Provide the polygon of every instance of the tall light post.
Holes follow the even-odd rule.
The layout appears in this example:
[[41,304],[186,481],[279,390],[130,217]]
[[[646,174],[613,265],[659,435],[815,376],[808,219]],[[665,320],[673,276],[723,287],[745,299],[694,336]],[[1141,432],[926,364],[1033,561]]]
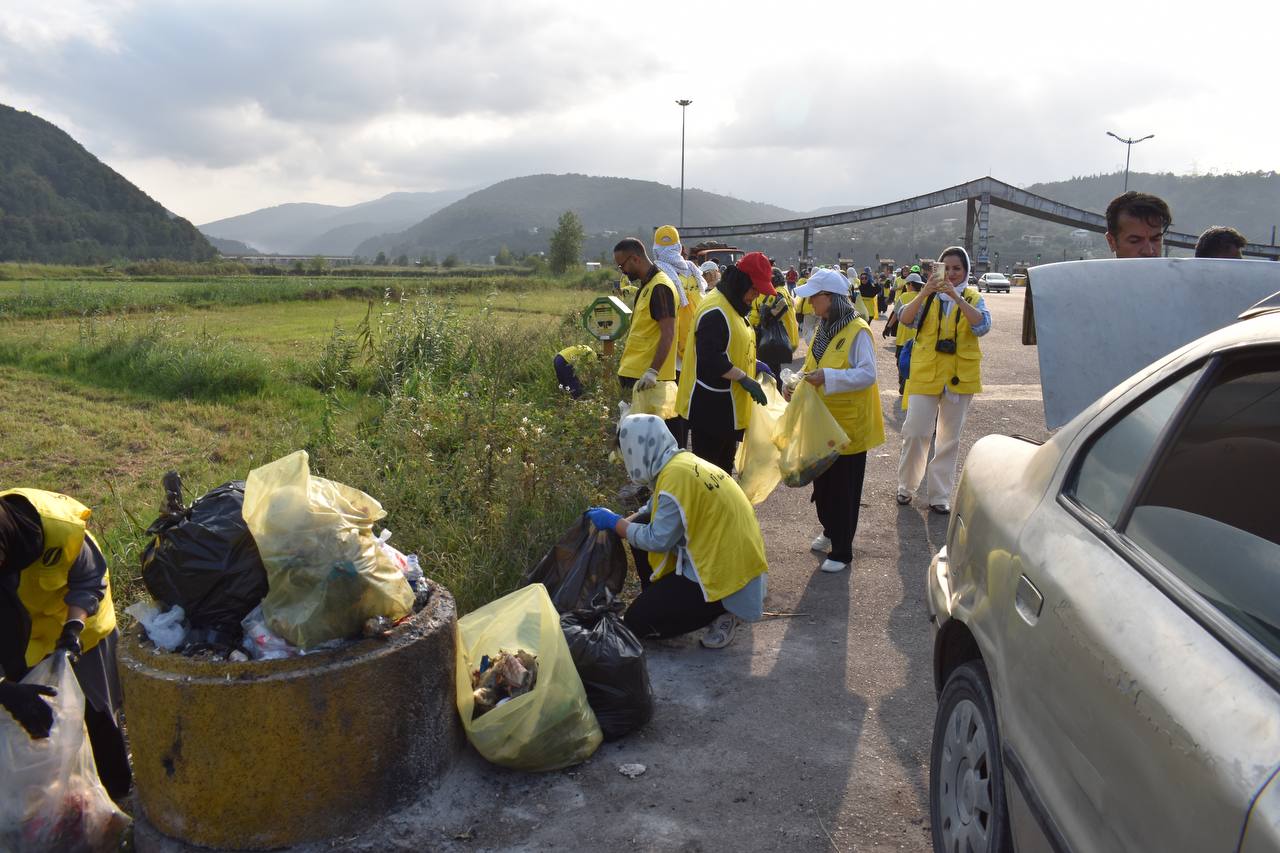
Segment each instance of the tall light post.
[[1138,139],[1121,137],[1113,132],[1107,130],[1106,134],[1125,144],[1126,144],[1126,162],[1125,171],[1124,192],[1127,192],[1131,149],[1133,145],[1154,137],[1153,133]]
[[682,107],[681,147],[681,174],[679,226],[683,228],[684,194],[685,170],[685,120],[686,108],[693,102],[688,99],[679,99],[675,102]]

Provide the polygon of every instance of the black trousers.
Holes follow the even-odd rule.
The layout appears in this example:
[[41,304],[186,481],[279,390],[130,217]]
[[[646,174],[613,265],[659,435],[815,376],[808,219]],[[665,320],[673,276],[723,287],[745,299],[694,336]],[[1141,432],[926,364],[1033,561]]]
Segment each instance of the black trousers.
[[727,473],[732,473],[740,434],[736,432],[719,433],[695,428],[692,432],[692,452],[699,457],[719,467]]
[[569,390],[572,398],[577,399],[583,395],[583,389],[574,369],[561,355],[557,354],[554,358],[553,365],[556,376],[559,385]]
[[895,365],[897,366],[899,395],[903,394],[906,377],[904,377],[899,360],[903,346],[904,345],[895,345]]
[[[678,416],[663,421],[680,449],[686,449],[688,440],[688,423],[685,418]],[[629,398],[629,394],[638,380],[638,378],[618,376],[619,384],[625,396]],[[679,374],[677,373],[676,381],[678,382]]]
[[832,540],[830,558],[836,562],[847,563],[852,562],[853,550],[853,540],[857,529],[866,463],[866,451],[856,454],[839,456],[835,464],[814,481],[812,498],[825,536]]
[[667,638],[689,633],[704,627],[726,611],[721,602],[706,602],[701,589],[695,582],[672,573],[655,582],[649,580],[648,552],[633,548],[642,591],[624,613],[623,622],[639,638]]

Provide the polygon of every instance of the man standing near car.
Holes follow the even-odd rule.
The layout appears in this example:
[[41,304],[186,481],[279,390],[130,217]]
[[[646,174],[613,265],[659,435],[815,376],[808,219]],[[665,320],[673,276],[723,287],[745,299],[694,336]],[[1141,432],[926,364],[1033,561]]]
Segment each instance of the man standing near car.
[[1105,236],[1109,247],[1117,258],[1149,258],[1163,256],[1163,237],[1172,224],[1172,215],[1168,204],[1162,199],[1154,195],[1132,191],[1128,191],[1112,200],[1106,210],[1107,231]]

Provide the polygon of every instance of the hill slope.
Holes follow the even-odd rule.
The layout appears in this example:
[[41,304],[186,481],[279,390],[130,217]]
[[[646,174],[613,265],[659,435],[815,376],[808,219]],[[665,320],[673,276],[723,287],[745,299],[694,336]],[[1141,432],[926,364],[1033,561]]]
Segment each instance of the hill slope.
[[102,162],[56,126],[32,114],[0,104],[0,261],[21,260],[54,263],[99,263],[114,259],[162,258],[184,260],[203,260],[216,256],[214,248],[187,220],[173,216],[158,203]]
[[[628,233],[647,238],[655,225],[677,221],[679,214],[679,190],[656,182],[575,174],[557,175],[543,174],[504,180],[455,202],[401,233],[384,235],[361,243],[355,250],[357,255],[372,256],[383,250],[389,255],[459,254],[465,260],[484,261],[503,244],[515,251],[545,251],[550,233],[563,211],[572,210],[579,216],[589,237],[585,250],[590,257]],[[720,224],[788,218],[798,214],[769,204],[751,202],[694,189],[685,190],[685,221],[701,224]]]
[[289,203],[207,223],[198,227],[205,235],[241,241],[266,251],[287,254],[350,254],[355,246],[371,236],[404,229],[465,195],[466,191],[449,190],[433,192],[395,192],[372,201],[346,206],[306,203]]

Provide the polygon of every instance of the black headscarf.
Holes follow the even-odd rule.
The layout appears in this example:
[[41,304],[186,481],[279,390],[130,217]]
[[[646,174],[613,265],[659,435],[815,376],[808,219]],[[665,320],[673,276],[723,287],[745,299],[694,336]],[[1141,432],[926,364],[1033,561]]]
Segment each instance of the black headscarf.
[[735,310],[745,317],[750,313],[751,305],[745,301],[745,294],[753,287],[753,283],[749,276],[733,265],[729,265],[726,269],[716,287],[728,300]]
[[17,495],[10,495],[0,499],[0,575],[19,573],[39,557],[43,547],[43,530],[39,516],[29,501]]

